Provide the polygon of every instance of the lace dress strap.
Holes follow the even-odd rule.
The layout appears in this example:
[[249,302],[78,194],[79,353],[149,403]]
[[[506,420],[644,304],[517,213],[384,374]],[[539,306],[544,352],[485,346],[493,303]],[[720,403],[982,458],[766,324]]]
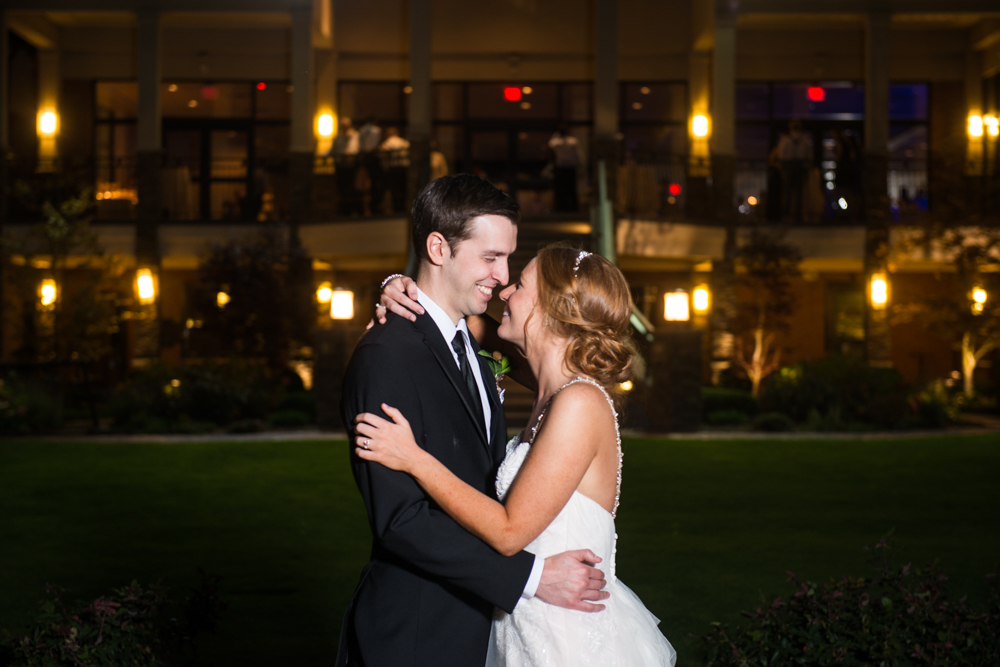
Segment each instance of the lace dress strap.
[[615,409],[613,400],[603,386],[589,377],[578,376],[562,386],[551,396],[542,410],[535,424],[532,428],[528,441],[529,445],[533,445],[535,439],[550,406],[556,395],[568,386],[578,383],[587,383],[599,389],[607,401],[614,417],[616,436],[616,442],[618,462],[614,505],[611,514],[615,518],[619,504],[622,479],[623,455],[620,432],[618,421],[618,414]]

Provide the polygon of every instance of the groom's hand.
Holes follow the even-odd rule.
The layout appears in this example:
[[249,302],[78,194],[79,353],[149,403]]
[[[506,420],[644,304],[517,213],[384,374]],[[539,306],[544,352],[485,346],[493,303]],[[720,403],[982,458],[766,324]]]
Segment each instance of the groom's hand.
[[591,551],[585,549],[562,553],[545,559],[541,580],[535,595],[545,602],[555,606],[587,612],[602,611],[606,606],[592,602],[607,599],[611,594],[602,590],[606,583],[604,572],[593,566],[602,560]]

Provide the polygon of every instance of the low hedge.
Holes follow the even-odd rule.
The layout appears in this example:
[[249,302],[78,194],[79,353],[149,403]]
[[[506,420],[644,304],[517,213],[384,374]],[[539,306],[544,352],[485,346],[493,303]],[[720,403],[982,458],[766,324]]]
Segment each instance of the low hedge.
[[763,597],[757,609],[743,613],[749,620],[747,627],[731,627],[713,622],[711,633],[703,639],[709,648],[708,667],[767,667],[783,665],[833,666],[842,665],[901,667],[960,665],[964,667],[991,667],[1000,664],[1000,582],[995,574],[986,577],[988,600],[984,606],[972,605],[964,597],[957,601],[949,597],[944,573],[934,564],[924,568],[892,564],[888,557],[889,544],[885,538],[871,550],[875,573],[873,577],[844,576],[821,584],[802,580],[794,573],[788,572],[792,590],[788,595],[769,600]]
[[0,638],[0,667],[104,667],[108,666],[165,667],[194,664],[194,642],[199,635],[214,631],[226,607],[218,592],[220,577],[202,572],[202,584],[182,601],[172,599],[167,588],[161,585],[143,586],[135,582],[89,602],[66,603],[66,590],[50,585],[46,585],[46,594],[30,626],[13,633],[5,630]]

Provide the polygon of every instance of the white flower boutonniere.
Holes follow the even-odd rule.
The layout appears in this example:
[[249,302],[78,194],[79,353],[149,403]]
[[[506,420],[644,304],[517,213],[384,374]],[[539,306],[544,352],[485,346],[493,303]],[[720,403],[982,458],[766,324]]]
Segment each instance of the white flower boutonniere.
[[504,402],[505,389],[501,388],[500,384],[510,370],[509,359],[498,351],[490,353],[484,350],[480,350],[478,354],[486,358],[495,379],[495,383],[500,402]]

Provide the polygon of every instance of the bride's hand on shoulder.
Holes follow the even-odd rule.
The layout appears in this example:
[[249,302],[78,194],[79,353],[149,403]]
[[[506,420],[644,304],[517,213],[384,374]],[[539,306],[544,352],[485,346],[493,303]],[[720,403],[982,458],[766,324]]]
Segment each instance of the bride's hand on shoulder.
[[390,310],[400,316],[413,321],[417,320],[415,314],[424,314],[424,309],[417,301],[418,295],[416,282],[411,278],[404,276],[394,278],[385,285],[378,304],[381,308],[376,308],[376,316],[380,324],[384,324],[386,320],[386,314]]
[[355,417],[356,452],[360,458],[379,463],[391,469],[412,474],[429,455],[417,445],[410,425],[400,411],[386,404],[380,405],[390,421],[372,413],[361,413]]

